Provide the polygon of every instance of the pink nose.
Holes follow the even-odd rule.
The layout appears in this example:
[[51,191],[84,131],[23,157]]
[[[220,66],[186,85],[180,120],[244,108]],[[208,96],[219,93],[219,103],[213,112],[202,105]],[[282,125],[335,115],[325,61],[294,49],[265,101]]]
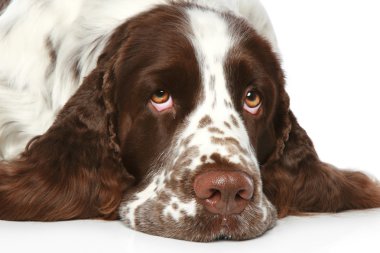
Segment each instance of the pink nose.
[[212,213],[225,215],[234,214],[239,214],[245,209],[253,195],[254,190],[253,181],[249,176],[242,172],[236,171],[209,171],[196,176],[193,187],[195,191],[196,196],[207,210]]

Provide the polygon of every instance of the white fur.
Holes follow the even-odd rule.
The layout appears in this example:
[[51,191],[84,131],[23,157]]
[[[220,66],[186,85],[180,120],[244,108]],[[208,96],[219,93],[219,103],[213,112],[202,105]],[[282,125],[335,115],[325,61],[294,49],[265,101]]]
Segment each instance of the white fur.
[[[226,146],[213,144],[210,138],[216,135],[211,133],[206,129],[199,129],[198,125],[201,119],[208,115],[212,118],[212,127],[216,127],[224,132],[223,137],[230,137],[240,141],[240,145],[248,151],[251,151],[250,157],[246,156],[246,160],[251,161],[254,167],[258,168],[258,163],[253,152],[250,141],[242,120],[239,115],[234,109],[227,106],[225,102],[232,104],[231,95],[227,88],[227,84],[226,75],[224,71],[224,65],[228,53],[235,43],[233,36],[228,28],[227,22],[221,17],[215,13],[198,9],[193,9],[188,12],[193,35],[190,39],[192,42],[197,54],[198,62],[201,67],[202,82],[203,84],[202,94],[203,100],[189,117],[189,126],[184,130],[180,139],[183,139],[192,134],[196,134],[189,145],[197,146],[200,150],[200,156],[205,155],[209,158],[213,153],[217,153],[227,158],[232,162],[237,164],[241,163],[238,155],[244,155],[239,152],[232,154],[228,151]],[[201,164],[200,159],[194,159],[191,168],[193,170]],[[231,114],[235,117],[240,127],[238,129],[231,121]],[[232,128],[231,130],[225,126],[225,121],[229,122]],[[214,80],[215,88],[211,87],[212,78]]]
[[145,203],[146,201],[151,200],[156,198],[158,193],[163,190],[164,187],[165,173],[163,172],[153,177],[153,178],[150,184],[143,190],[135,194],[134,198],[136,198],[137,199],[129,202],[128,201],[128,205],[122,205],[120,210],[121,216],[124,221],[129,221],[129,224],[131,228],[135,228],[136,214],[136,209]]

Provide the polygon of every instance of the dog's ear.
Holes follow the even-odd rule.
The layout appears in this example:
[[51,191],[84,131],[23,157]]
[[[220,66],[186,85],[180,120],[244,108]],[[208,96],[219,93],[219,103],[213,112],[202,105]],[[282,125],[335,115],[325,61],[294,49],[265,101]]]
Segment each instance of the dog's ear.
[[[108,219],[117,218],[117,210],[125,190],[132,182],[133,178],[124,167],[119,156],[119,147],[117,139],[115,116],[116,110],[114,105],[113,84],[113,66],[115,61],[114,52],[106,51],[100,58],[97,68],[87,77],[75,95],[71,98],[60,112],[54,123],[46,133],[32,140],[26,149],[17,160],[0,163],[0,219],[15,220],[63,220],[77,218],[92,218],[96,217]],[[108,48],[117,48],[114,44]]]
[[277,141],[275,150],[272,155],[261,168],[262,175],[265,194],[278,209],[280,218],[290,214],[299,214],[305,212],[335,212],[350,209],[359,209],[380,207],[380,187],[379,183],[372,180],[363,173],[338,169],[331,165],[320,161],[314,148],[311,140],[305,131],[298,123],[294,115],[289,109],[288,95],[283,90],[281,96],[282,99],[279,104],[275,125],[277,133]]

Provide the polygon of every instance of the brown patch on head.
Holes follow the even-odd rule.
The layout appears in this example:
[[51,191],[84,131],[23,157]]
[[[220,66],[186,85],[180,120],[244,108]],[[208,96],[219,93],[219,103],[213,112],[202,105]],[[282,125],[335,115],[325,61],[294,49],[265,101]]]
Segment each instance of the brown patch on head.
[[[138,181],[155,168],[156,159],[161,154],[169,151],[178,130],[183,128],[186,123],[186,118],[196,107],[201,95],[201,78],[199,66],[193,46],[187,35],[190,31],[183,9],[167,5],[162,5],[133,18],[119,28],[115,36],[117,54],[113,68],[115,87],[114,96],[117,103],[118,113],[119,139],[123,162],[129,165],[131,171],[136,177]],[[150,96],[159,89],[164,89],[170,92],[175,101],[173,109],[163,112],[159,112],[150,106]],[[187,149],[192,137],[190,136],[180,143]],[[128,120],[132,121],[126,129],[122,123]]]
[[208,115],[205,116],[201,119],[199,123],[198,128],[203,128],[212,124],[212,120],[210,116]]
[[232,95],[232,101],[235,108],[242,108],[242,100],[248,87],[251,86],[262,96],[262,102],[259,115],[254,116],[241,109],[240,116],[248,133],[251,143],[255,150],[260,164],[264,164],[268,159],[276,148],[277,142],[277,136],[283,136],[283,128],[289,108],[288,97],[284,89],[285,83],[284,74],[277,56],[273,52],[270,44],[263,38],[248,24],[231,15],[226,15],[227,20],[230,24],[230,32],[236,36],[244,39],[239,40],[228,53],[224,67],[227,80],[227,86]]

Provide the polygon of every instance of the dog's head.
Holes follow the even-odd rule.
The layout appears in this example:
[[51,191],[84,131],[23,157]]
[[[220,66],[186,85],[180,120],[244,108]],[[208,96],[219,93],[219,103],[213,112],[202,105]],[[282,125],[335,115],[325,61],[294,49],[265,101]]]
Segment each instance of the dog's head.
[[109,44],[109,51],[116,50],[110,64],[105,83],[112,87],[112,95],[115,106],[115,121],[122,162],[136,180],[134,186],[127,191],[120,210],[120,215],[127,225],[138,230],[163,236],[200,241],[207,241],[222,237],[234,239],[247,239],[258,235],[273,226],[276,218],[275,209],[263,194],[259,168],[276,149],[276,141],[283,131],[276,128],[284,112],[278,108],[287,107],[287,100],[283,88],[283,76],[278,61],[269,44],[243,20],[234,16],[191,5],[176,5],[156,8],[129,21],[116,33],[113,39],[118,45]]

